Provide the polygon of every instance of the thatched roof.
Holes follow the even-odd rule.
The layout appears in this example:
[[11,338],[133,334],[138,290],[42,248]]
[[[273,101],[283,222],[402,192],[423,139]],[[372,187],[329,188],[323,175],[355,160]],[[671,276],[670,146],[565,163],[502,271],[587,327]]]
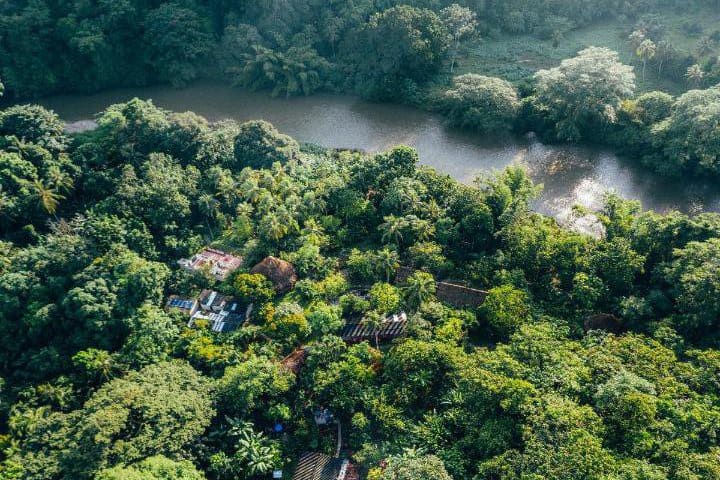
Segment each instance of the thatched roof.
[[268,256],[250,270],[252,274],[262,274],[271,281],[278,292],[282,292],[287,291],[293,288],[298,279],[294,267],[290,263],[272,256]]
[[307,357],[307,349],[304,347],[299,347],[286,357],[281,362],[282,367],[291,372],[297,375],[301,369],[304,364]]
[[584,328],[585,332],[592,330],[602,330],[613,333],[618,333],[622,332],[623,328],[622,320],[613,315],[604,313],[597,313],[599,314],[594,314],[587,317],[584,322]]

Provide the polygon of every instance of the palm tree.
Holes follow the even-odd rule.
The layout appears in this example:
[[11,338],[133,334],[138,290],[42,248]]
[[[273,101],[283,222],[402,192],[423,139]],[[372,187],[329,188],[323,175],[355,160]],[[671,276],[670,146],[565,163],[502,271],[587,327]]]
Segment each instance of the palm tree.
[[50,185],[58,191],[67,192],[71,190],[73,186],[73,181],[71,177],[67,173],[62,171],[57,165],[53,165],[49,167],[46,177],[47,176]]
[[662,72],[664,64],[664,61],[670,57],[674,49],[671,43],[666,40],[661,40],[657,45],[657,56],[658,74],[659,76]]
[[385,248],[377,252],[378,267],[384,274],[386,283],[390,283],[391,276],[399,267],[399,256],[396,251]]
[[702,69],[699,64],[694,64],[688,68],[687,72],[685,76],[689,83],[696,87],[700,86],[704,79],[706,73]]
[[223,175],[218,178],[216,186],[216,192],[215,196],[223,201],[226,206],[230,206],[237,200],[238,196],[237,184],[231,175]]
[[391,215],[384,217],[384,223],[378,227],[382,234],[381,239],[383,243],[393,243],[399,246],[402,242],[403,238],[402,232],[407,227],[407,223],[404,218]]
[[697,48],[697,52],[699,57],[703,57],[708,55],[712,53],[714,49],[714,42],[710,37],[706,36],[699,41]]
[[275,243],[279,242],[283,238],[288,234],[289,230],[288,224],[284,222],[275,214],[268,214],[262,220],[262,222],[265,226],[265,230],[267,237]]
[[248,178],[240,187],[244,199],[254,204],[258,202],[264,189],[259,186],[257,179],[253,178]]
[[205,193],[198,197],[198,204],[199,210],[204,219],[210,235],[213,236],[213,231],[210,222],[216,220],[219,214],[219,202],[211,194]]
[[428,240],[432,238],[435,232],[434,227],[428,220],[421,219],[414,215],[411,215],[405,218],[415,235],[416,240],[420,241],[424,241]]
[[373,331],[376,348],[379,350],[379,339],[380,329],[385,319],[383,315],[379,312],[373,310],[367,313],[363,318],[362,323],[369,327]]
[[654,42],[650,39],[646,39],[638,46],[636,50],[636,54],[640,57],[643,63],[643,68],[642,72],[643,82],[645,81],[645,76],[647,61],[653,58],[656,54],[657,48]]
[[234,83],[252,89],[272,88],[272,96],[277,96],[284,93],[287,97],[301,93],[307,95],[318,89],[321,85],[326,72],[330,67],[329,63],[312,48],[304,47],[292,47],[286,52],[278,52],[260,45],[254,45],[251,52],[244,57],[245,63],[243,67],[231,69],[229,73],[234,74],[236,78]]
[[325,230],[316,219],[310,218],[304,222],[304,226],[302,232],[304,236],[311,236],[315,238],[321,238],[325,237]]
[[431,274],[424,272],[418,271],[409,276],[403,289],[407,303],[410,307],[417,308],[423,303],[435,294],[436,289],[435,280]]
[[644,31],[640,29],[633,31],[628,38],[633,47],[637,48],[646,38],[646,36],[645,31]]
[[56,213],[59,202],[65,198],[65,197],[61,195],[53,188],[48,187],[40,180],[35,180],[32,184],[33,189],[35,190],[35,194],[38,200],[38,206],[49,214],[53,215]]

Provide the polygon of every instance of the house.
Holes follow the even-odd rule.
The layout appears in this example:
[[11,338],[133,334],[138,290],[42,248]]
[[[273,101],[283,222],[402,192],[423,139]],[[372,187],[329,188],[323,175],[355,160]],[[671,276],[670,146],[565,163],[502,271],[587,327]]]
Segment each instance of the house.
[[458,284],[447,282],[438,282],[436,286],[436,297],[441,301],[457,308],[476,308],[483,304],[489,292],[468,287]]
[[192,327],[199,321],[206,321],[214,332],[230,332],[238,328],[248,319],[252,312],[253,304],[244,304],[233,297],[224,295],[213,290],[203,290],[200,295],[198,301],[199,308],[191,317],[188,323],[188,327]]
[[301,369],[304,364],[307,357],[307,349],[304,347],[300,347],[296,349],[282,360],[281,363],[282,368],[296,375],[300,372]]
[[358,322],[348,323],[343,329],[341,335],[342,339],[348,343],[358,343],[364,341],[372,341],[385,342],[390,341],[404,334],[407,326],[407,316],[405,312],[387,317],[386,317],[380,325],[375,327],[366,322]]
[[359,475],[355,465],[351,463],[348,459],[334,458],[324,454],[316,452],[309,452],[301,455],[292,478],[292,480],[359,480]]
[[[476,308],[483,304],[489,292],[465,286],[454,282],[441,281],[436,283],[436,296],[439,300],[456,308]],[[397,271],[395,281],[399,284],[405,283],[409,276],[413,274],[415,270],[406,266],[400,266]]]
[[194,299],[183,298],[175,295],[173,295],[168,298],[166,305],[166,311],[179,311],[187,316],[191,316],[196,313],[199,307],[199,302]]
[[216,280],[221,281],[225,280],[231,273],[242,265],[242,258],[233,255],[222,251],[210,248],[206,248],[189,259],[182,259],[178,261],[179,265],[189,271],[198,273],[199,272],[208,271]]
[[294,287],[298,279],[296,272],[292,264],[288,262],[272,256],[268,256],[249,271],[253,274],[261,274],[271,281],[276,291],[280,293],[289,291]]

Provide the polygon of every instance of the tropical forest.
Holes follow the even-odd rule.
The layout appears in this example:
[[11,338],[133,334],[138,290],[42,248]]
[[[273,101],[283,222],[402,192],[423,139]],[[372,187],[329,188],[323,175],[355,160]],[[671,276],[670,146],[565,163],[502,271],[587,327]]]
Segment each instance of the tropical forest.
[[0,0],[0,480],[720,480],[720,1],[710,0]]

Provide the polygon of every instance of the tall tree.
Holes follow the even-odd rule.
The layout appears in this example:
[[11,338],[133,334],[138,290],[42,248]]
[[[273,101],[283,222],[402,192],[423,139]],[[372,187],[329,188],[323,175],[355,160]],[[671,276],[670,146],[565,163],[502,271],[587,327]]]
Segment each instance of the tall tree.
[[451,53],[451,62],[450,73],[453,74],[461,40],[475,33],[476,28],[478,24],[476,13],[466,7],[453,3],[440,11],[440,16],[453,40],[453,47]]
[[636,51],[636,55],[642,60],[643,64],[642,77],[644,83],[645,80],[646,66],[648,61],[653,59],[655,56],[657,51],[657,47],[655,43],[650,39],[646,39],[637,47]]
[[602,126],[616,121],[617,113],[622,101],[632,96],[635,89],[635,78],[632,67],[620,64],[617,53],[605,48],[591,47],[578,53],[576,57],[563,61],[559,67],[539,71],[535,74],[536,84],[535,95],[532,100],[537,112],[547,118],[555,124],[555,131],[558,139],[577,141],[592,131],[593,127]]

